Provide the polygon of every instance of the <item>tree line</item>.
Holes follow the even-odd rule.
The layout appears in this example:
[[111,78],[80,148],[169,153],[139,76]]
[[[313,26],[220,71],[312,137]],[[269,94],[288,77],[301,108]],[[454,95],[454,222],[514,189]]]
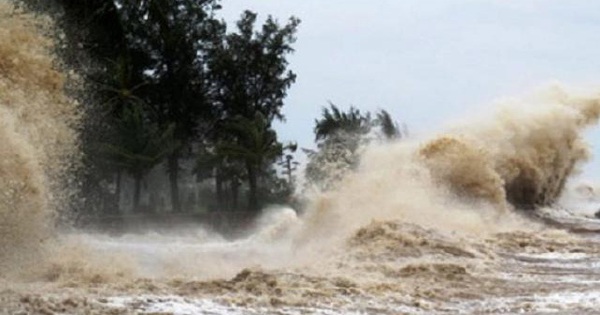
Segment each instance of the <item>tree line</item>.
[[[57,19],[60,32],[58,50],[67,67],[75,68],[83,77],[76,90],[86,112],[82,132],[82,148],[84,155],[81,177],[82,209],[88,212],[107,214],[120,214],[125,177],[131,179],[132,212],[148,212],[141,204],[144,182],[149,173],[158,171],[167,179],[170,210],[177,213],[194,210],[183,204],[181,189],[182,178],[192,178],[208,191],[203,200],[212,210],[257,211],[266,204],[289,202],[294,188],[297,163],[294,157],[298,145],[284,142],[279,139],[272,123],[285,120],[283,109],[286,96],[296,79],[296,74],[289,69],[288,58],[293,52],[300,20],[293,16],[282,23],[270,15],[259,24],[257,13],[244,11],[232,29],[217,15],[222,6],[218,0],[21,0],[28,8],[49,13]],[[325,162],[344,160],[344,170],[356,164],[358,146],[369,139],[368,134],[377,125],[385,138],[397,138],[403,133],[387,112],[381,111],[374,118],[353,108],[346,112],[331,104],[315,122],[317,150],[305,150],[310,159],[306,167],[307,178],[314,183],[329,182],[317,168]],[[340,155],[340,147],[350,150],[348,156]]]

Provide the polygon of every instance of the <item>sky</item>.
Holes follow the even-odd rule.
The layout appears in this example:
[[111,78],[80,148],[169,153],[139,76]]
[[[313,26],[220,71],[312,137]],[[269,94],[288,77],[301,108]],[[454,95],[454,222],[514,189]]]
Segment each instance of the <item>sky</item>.
[[[246,8],[259,13],[259,19],[272,15],[283,24],[292,15],[302,20],[298,30],[294,54],[289,57],[290,67],[299,77],[290,90],[284,108],[286,123],[276,125],[281,140],[298,142],[301,147],[312,147],[314,120],[320,116],[322,107],[327,106],[329,101],[345,109],[352,105],[362,110],[375,111],[379,109],[387,109],[397,121],[407,124],[411,133],[423,134],[437,129],[474,111],[493,110],[491,103],[500,98],[523,95],[547,85],[558,82],[571,86],[600,86],[600,1],[578,0],[359,0],[223,0],[220,15],[233,31],[234,23]],[[588,131],[588,140],[594,147],[594,155],[600,157],[600,129]],[[586,172],[600,179],[600,159],[585,166]]]

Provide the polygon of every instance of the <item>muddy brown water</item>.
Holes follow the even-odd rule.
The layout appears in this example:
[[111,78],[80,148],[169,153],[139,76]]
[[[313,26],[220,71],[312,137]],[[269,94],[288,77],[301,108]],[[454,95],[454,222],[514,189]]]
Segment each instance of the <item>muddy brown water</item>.
[[[574,93],[556,86],[528,97],[506,101],[484,118],[476,117],[436,135],[393,143],[382,143],[364,148],[359,168],[347,174],[334,189],[326,192],[306,191],[307,208],[300,217],[293,209],[278,206],[265,210],[253,225],[253,230],[233,240],[194,225],[151,231],[128,229],[115,235],[75,229],[57,230],[55,220],[72,191],[67,179],[79,162],[77,130],[82,107],[64,93],[67,80],[76,80],[76,75],[61,71],[53,54],[52,20],[19,12],[8,2],[0,0],[0,209],[0,314],[435,314],[488,314],[492,313],[567,314],[594,314],[600,302],[600,226],[592,210],[598,206],[598,191],[591,185],[565,189],[575,170],[589,158],[589,151],[580,133],[597,122],[600,111],[599,92]],[[525,215],[512,204],[525,204],[538,209]]]
[[[79,242],[87,237],[84,248],[136,259],[112,271],[104,265],[89,265],[89,260],[97,261],[98,257],[84,255],[78,260],[70,258],[32,280],[4,282],[0,298],[3,312],[22,314],[307,314],[491,314],[504,313],[555,314],[594,314],[600,298],[600,238],[589,233],[580,235],[555,229],[495,233],[480,239],[463,237],[397,221],[371,222],[357,231],[337,251],[308,262],[282,249],[271,252],[274,240],[202,241],[197,236],[135,235],[119,239],[97,235],[73,235]],[[194,263],[191,252],[198,253],[198,267],[180,266],[170,274],[163,273],[172,259],[187,259],[186,264]],[[229,265],[220,270],[205,270],[201,257],[208,259],[223,259],[220,263]],[[277,261],[275,254],[292,256],[297,262]],[[176,244],[180,249],[159,249]],[[191,273],[189,277],[177,276],[181,272]],[[131,267],[130,275],[123,271]],[[261,257],[252,263],[252,258]]]

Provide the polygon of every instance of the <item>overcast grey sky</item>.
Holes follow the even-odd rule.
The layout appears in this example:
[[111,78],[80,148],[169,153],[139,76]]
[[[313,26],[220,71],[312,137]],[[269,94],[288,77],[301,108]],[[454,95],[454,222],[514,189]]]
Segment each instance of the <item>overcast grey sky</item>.
[[[244,8],[256,11],[261,19],[271,14],[282,22],[293,15],[301,19],[295,53],[290,58],[290,67],[299,77],[291,89],[284,108],[287,122],[277,126],[282,140],[297,140],[302,147],[312,146],[314,121],[329,100],[344,108],[353,105],[363,110],[387,109],[398,121],[405,122],[412,132],[421,133],[438,128],[446,122],[459,118],[474,110],[482,111],[498,98],[524,94],[551,82],[562,82],[571,86],[600,84],[600,1],[578,0],[364,0],[223,0],[220,15],[228,21],[231,29]],[[596,146],[600,146],[600,132],[594,130],[589,138]],[[600,176],[600,167],[589,165],[587,170]],[[595,148],[595,154],[600,156],[600,150]]]

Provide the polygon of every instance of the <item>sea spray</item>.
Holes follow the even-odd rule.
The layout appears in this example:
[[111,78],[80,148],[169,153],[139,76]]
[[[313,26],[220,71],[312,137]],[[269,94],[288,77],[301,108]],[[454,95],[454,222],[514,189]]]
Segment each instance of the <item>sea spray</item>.
[[[579,96],[556,90],[542,95],[498,105],[496,113],[454,127],[442,134],[423,139],[408,139],[367,147],[356,170],[343,178],[337,188],[315,195],[302,215],[297,216],[291,208],[275,208],[266,210],[263,218],[257,221],[255,230],[248,237],[233,241],[212,237],[199,239],[175,232],[168,234],[152,233],[135,236],[128,235],[118,238],[81,233],[62,238],[64,243],[77,243],[76,248],[89,247],[87,256],[96,261],[99,253],[128,261],[125,271],[103,269],[103,263],[88,263],[81,277],[117,280],[119,274],[127,273],[136,277],[167,278],[182,276],[203,279],[231,277],[244,267],[257,266],[268,269],[298,269],[306,271],[343,254],[361,229],[370,226],[377,230],[383,225],[405,229],[409,225],[421,226],[454,239],[454,248],[474,246],[457,240],[469,237],[475,244],[497,234],[514,232],[537,233],[544,227],[519,216],[511,187],[532,183],[533,187],[542,187],[533,200],[551,202],[559,195],[564,182],[588,156],[588,150],[580,134],[587,125],[594,122],[597,105],[594,94]],[[69,261],[59,259],[53,271],[69,272]],[[72,275],[52,276],[58,279],[78,278],[79,270]],[[75,261],[82,261],[79,253]],[[107,272],[117,276],[111,278]]]
[[499,104],[497,114],[490,119],[483,119],[455,129],[448,134],[428,142],[419,152],[436,179],[450,186],[459,195],[482,199],[503,207],[508,203],[515,207],[530,209],[535,207],[552,205],[560,195],[568,178],[576,172],[578,167],[589,158],[589,149],[581,137],[585,128],[597,123],[600,110],[600,94],[594,93],[577,95],[559,87],[553,87],[523,100],[514,100]]
[[0,141],[2,145],[0,149],[0,272],[4,275],[40,262],[43,257],[42,252],[53,236],[54,219],[60,206],[64,206],[64,183],[67,170],[72,169],[77,150],[77,136],[74,130],[78,120],[77,104],[64,94],[65,76],[57,68],[57,63],[52,53],[53,41],[43,32],[53,28],[50,21],[21,12],[5,1],[0,1]]
[[[597,122],[600,111],[597,94],[579,95],[557,88],[533,97],[503,102],[496,114],[483,119],[469,117],[465,122],[441,134],[422,139],[409,139],[366,147],[357,170],[344,176],[337,188],[314,196],[302,216],[287,207],[269,209],[256,223],[255,231],[246,238],[230,241],[202,230],[122,235],[118,237],[81,231],[60,232],[54,228],[54,218],[63,205],[64,181],[77,154],[77,105],[64,95],[65,76],[55,68],[51,40],[40,31],[40,25],[47,30],[50,22],[21,13],[0,0],[0,199],[0,313],[30,314],[118,314],[202,312],[253,314],[308,313],[332,314],[403,313],[407,314],[541,312],[595,313],[598,298],[600,244],[595,237],[580,237],[564,230],[556,230],[514,215],[521,209],[551,204],[563,193],[565,182],[590,155],[581,135],[582,129]],[[598,187],[587,185],[580,193],[597,201]],[[26,273],[37,283],[23,283],[8,276]]]
[[[426,140],[405,140],[366,147],[358,169],[343,178],[338,188],[318,195],[310,202],[304,215],[297,218],[291,209],[273,212],[257,225],[256,233],[246,239],[230,242],[219,239],[199,240],[182,236],[176,238],[177,246],[158,244],[154,240],[133,242],[128,238],[116,239],[79,232],[54,238],[53,219],[57,210],[60,189],[55,180],[68,169],[78,141],[72,127],[77,123],[77,106],[63,94],[65,78],[56,68],[52,53],[52,42],[39,31],[39,22],[3,3],[0,54],[0,92],[2,122],[0,136],[5,144],[2,154],[2,192],[2,265],[13,266],[12,260],[37,261],[30,256],[43,249],[54,248],[56,253],[47,256],[50,268],[41,273],[48,279],[108,279],[106,272],[102,257],[109,256],[125,262],[122,270],[108,270],[115,275],[126,273],[141,277],[182,275],[209,278],[231,275],[248,265],[277,268],[302,266],[325,258],[333,252],[342,251],[348,239],[374,220],[385,222],[391,220],[420,225],[449,233],[487,234],[523,228],[527,225],[511,214],[514,206],[551,203],[560,193],[565,180],[589,154],[580,136],[581,129],[596,121],[599,110],[596,96],[576,96],[559,89],[530,100],[516,101],[517,105],[501,105],[501,110],[484,123],[477,119]],[[51,240],[58,242],[53,246],[46,246]]]
[[322,193],[314,198],[304,219],[305,231],[298,237],[309,242],[316,234],[320,244],[329,237],[345,240],[352,232],[374,220],[398,220],[451,231],[496,233],[505,229],[525,228],[530,224],[517,217],[514,210],[552,205],[559,197],[568,178],[577,172],[579,166],[589,158],[589,149],[582,137],[584,129],[597,122],[600,109],[600,95],[596,93],[573,93],[561,87],[552,87],[528,97],[499,102],[494,109],[495,113],[468,119],[444,132],[424,139],[404,139],[397,142],[374,145],[366,149],[357,170],[344,178],[335,190]]

